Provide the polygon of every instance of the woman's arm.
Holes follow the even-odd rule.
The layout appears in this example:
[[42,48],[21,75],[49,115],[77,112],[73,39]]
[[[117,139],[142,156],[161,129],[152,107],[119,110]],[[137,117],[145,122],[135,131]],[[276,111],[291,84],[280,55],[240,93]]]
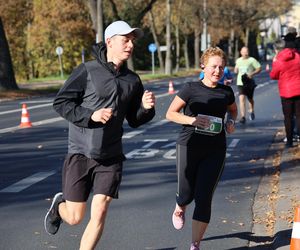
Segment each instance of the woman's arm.
[[234,103],[228,106],[227,109],[227,120],[225,125],[226,127],[226,131],[229,133],[233,133],[235,129],[235,121],[237,117],[238,112],[236,103],[234,101]]
[[176,96],[175,97],[170,106],[166,114],[166,119],[167,119],[173,122],[184,125],[189,125],[196,126],[205,127],[209,126],[209,121],[207,118],[198,116],[196,117],[184,115],[181,111],[185,106],[186,104],[180,97]]

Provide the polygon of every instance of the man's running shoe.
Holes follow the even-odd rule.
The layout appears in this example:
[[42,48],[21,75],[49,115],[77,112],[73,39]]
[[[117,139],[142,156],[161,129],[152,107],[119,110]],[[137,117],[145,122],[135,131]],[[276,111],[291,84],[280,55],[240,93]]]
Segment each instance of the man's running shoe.
[[[293,138],[294,143],[295,142],[299,142],[300,140],[300,139],[299,135],[294,135]],[[287,142],[287,137],[285,137],[283,141],[286,142]]]
[[54,197],[50,208],[45,217],[44,222],[45,231],[49,234],[52,235],[56,234],[62,222],[62,220],[60,216],[58,211],[58,207],[60,203],[65,201],[63,198],[63,193],[59,192],[61,193],[57,193]]
[[199,250],[200,249],[198,245],[194,243],[192,243],[190,249],[191,250]]
[[254,112],[251,112],[249,116],[249,118],[251,121],[255,119],[255,115]]
[[246,120],[246,118],[244,117],[242,117],[239,122],[242,124],[245,124]]
[[175,209],[172,216],[172,220],[174,228],[178,230],[182,229],[184,225],[185,221],[185,212],[183,211],[177,211],[176,208]]

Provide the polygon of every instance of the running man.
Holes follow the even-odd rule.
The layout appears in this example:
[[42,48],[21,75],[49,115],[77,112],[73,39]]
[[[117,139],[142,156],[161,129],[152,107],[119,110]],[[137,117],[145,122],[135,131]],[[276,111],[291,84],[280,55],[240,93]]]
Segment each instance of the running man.
[[125,159],[122,149],[123,122],[125,118],[131,127],[135,128],[151,120],[155,114],[155,98],[152,92],[145,91],[138,75],[127,68],[125,63],[132,54],[135,40],[144,34],[140,28],[131,28],[125,21],[115,21],[105,29],[105,43],[101,42],[93,47],[93,53],[96,59],[82,64],[75,69],[58,93],[53,104],[55,110],[69,122],[69,134],[68,153],[65,159],[63,169],[62,188],[63,192],[55,195],[49,211],[46,215],[44,222],[46,232],[50,234],[56,234],[62,221],[72,225],[80,224],[86,212],[87,201],[92,190],[93,190],[90,219],[81,239],[80,250],[93,250],[101,237],[104,227],[106,215],[111,201],[118,198],[118,193],[122,177],[122,164]]

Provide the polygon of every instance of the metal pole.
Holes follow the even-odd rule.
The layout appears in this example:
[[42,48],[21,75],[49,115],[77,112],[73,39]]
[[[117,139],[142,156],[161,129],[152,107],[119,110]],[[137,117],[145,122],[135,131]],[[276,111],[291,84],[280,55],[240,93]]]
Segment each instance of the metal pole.
[[62,64],[61,55],[58,55],[59,59],[60,67],[61,74],[61,78],[65,77],[64,76],[63,72],[63,68]]
[[85,51],[86,50],[82,49],[82,63],[86,62],[85,61]]
[[154,52],[151,52],[152,56],[152,72],[153,76],[155,73],[154,66],[155,68],[154,61]]

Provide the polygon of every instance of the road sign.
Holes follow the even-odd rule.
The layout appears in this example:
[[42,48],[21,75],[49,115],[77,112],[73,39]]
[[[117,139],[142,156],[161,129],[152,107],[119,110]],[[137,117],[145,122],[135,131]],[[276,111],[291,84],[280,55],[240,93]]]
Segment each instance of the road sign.
[[167,46],[165,44],[164,46],[160,46],[160,51],[162,52],[163,51],[167,51]]
[[148,50],[152,53],[154,53],[157,49],[156,45],[153,43],[152,43],[148,45]]
[[59,59],[60,68],[61,74],[62,79],[63,77],[63,68],[61,56],[63,52],[63,48],[59,46],[56,48],[56,54],[58,55]]
[[59,46],[56,48],[56,54],[58,55],[62,55],[63,51],[63,48]]
[[156,73],[154,71],[154,53],[157,49],[156,45],[153,43],[152,43],[148,45],[148,49],[151,53],[152,57],[152,74]]

